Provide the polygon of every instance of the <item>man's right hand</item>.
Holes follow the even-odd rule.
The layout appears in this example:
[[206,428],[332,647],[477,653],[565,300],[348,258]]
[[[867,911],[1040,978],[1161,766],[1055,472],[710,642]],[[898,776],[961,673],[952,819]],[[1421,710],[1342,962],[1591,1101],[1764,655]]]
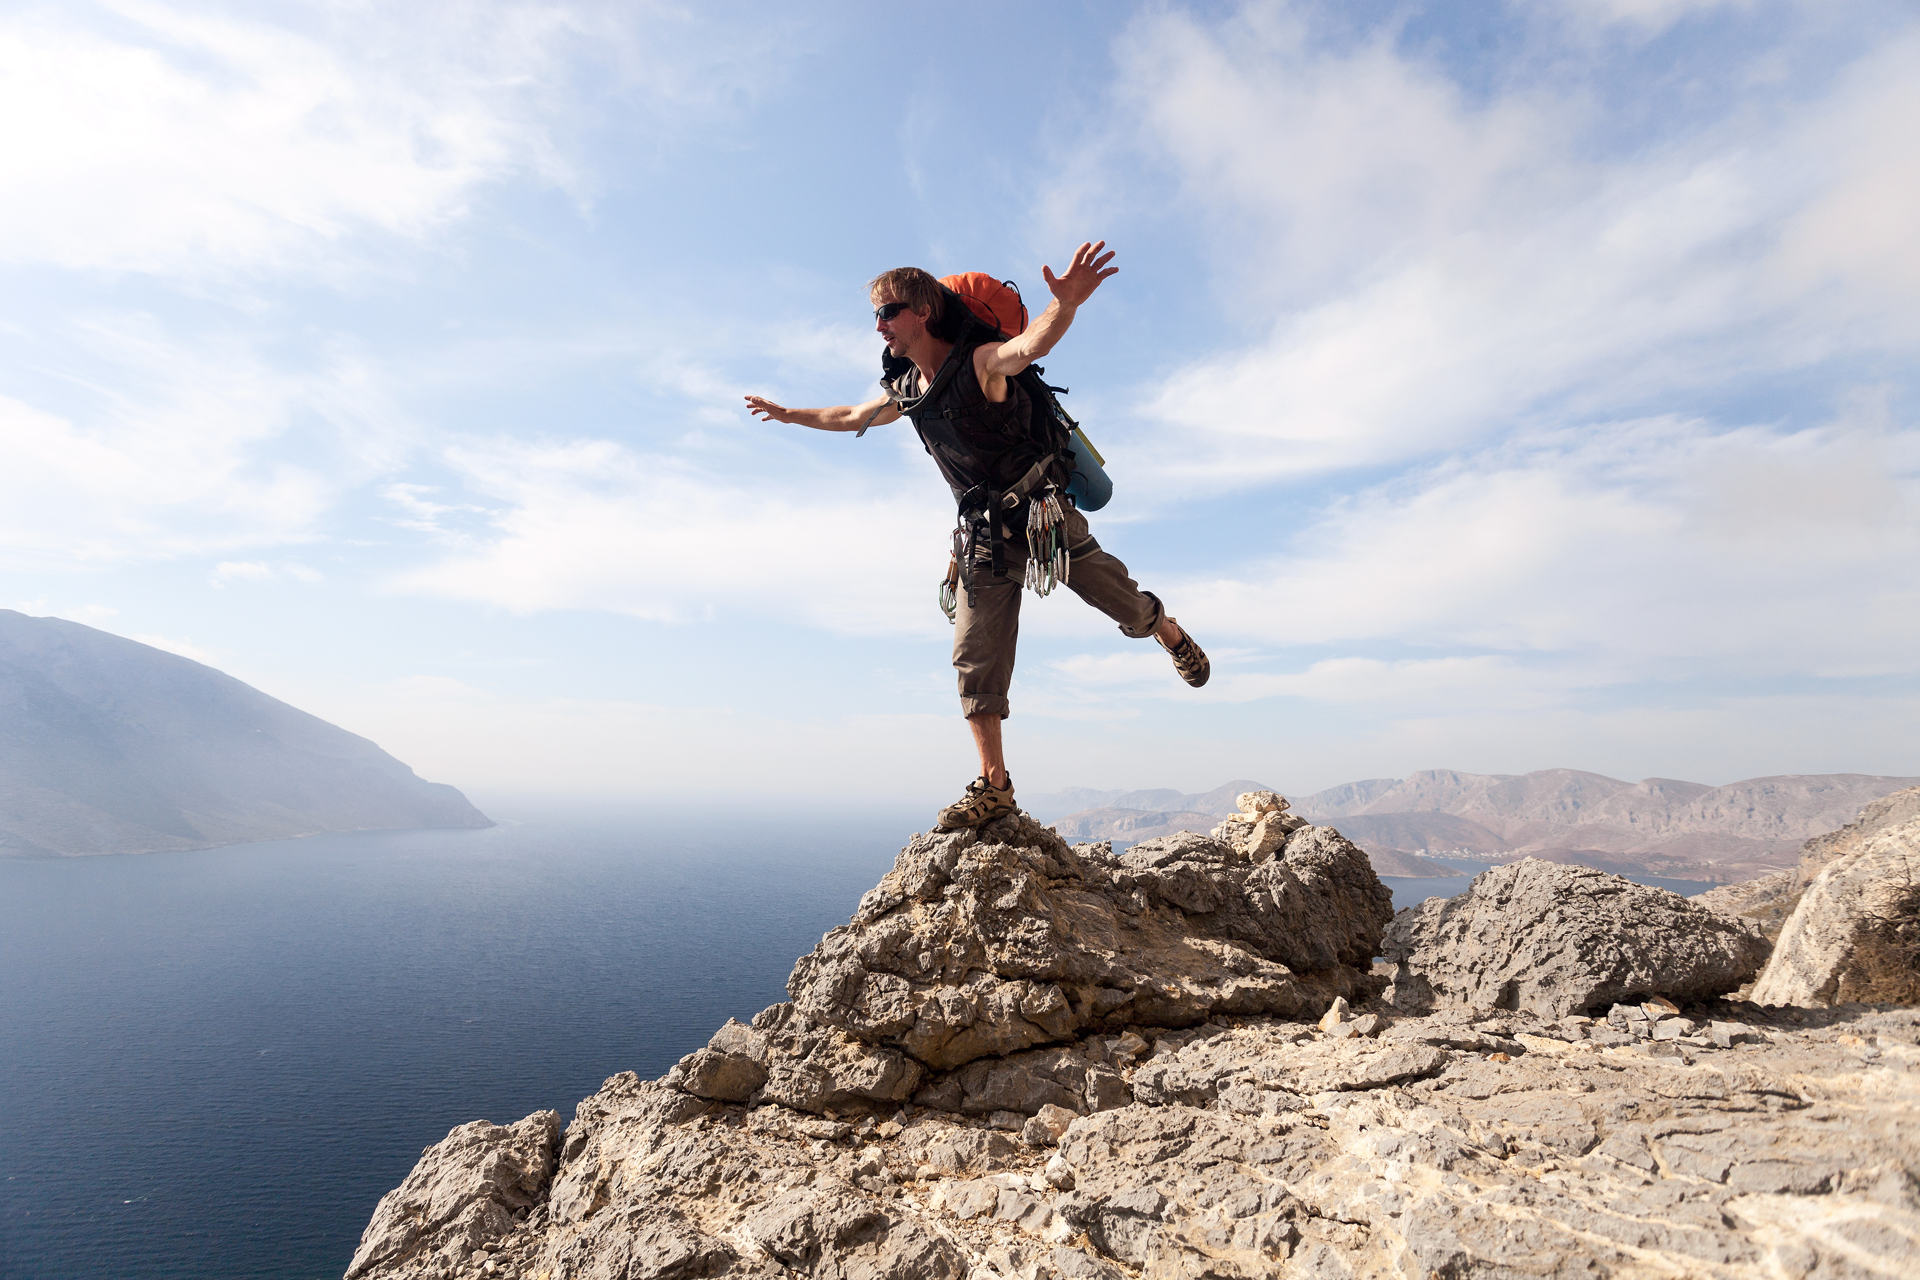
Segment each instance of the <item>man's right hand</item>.
[[750,414],[764,421],[775,421],[785,423],[794,423],[798,420],[783,406],[759,396],[747,395],[744,398]]

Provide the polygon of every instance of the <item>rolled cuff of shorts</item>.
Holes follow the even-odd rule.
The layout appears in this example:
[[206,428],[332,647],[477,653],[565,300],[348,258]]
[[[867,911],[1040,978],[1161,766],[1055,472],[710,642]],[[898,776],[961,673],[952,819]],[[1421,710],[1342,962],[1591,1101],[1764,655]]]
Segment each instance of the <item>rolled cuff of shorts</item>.
[[968,718],[991,715],[1003,720],[1010,716],[1010,701],[1005,695],[981,694],[962,694],[960,698],[963,715]]
[[1124,624],[1119,627],[1123,634],[1131,638],[1147,638],[1153,636],[1158,630],[1167,615],[1163,603],[1151,592],[1143,591],[1139,593],[1152,602],[1152,609],[1149,619],[1141,629],[1133,629]]

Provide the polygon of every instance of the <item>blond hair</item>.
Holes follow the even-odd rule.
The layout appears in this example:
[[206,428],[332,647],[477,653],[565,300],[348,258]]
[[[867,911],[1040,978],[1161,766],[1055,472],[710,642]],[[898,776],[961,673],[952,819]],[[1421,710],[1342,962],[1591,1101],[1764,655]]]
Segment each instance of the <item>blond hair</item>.
[[917,267],[901,267],[884,272],[871,281],[869,287],[870,300],[877,303],[882,297],[905,303],[913,311],[926,313],[930,318],[939,319],[943,306],[942,286],[931,274]]

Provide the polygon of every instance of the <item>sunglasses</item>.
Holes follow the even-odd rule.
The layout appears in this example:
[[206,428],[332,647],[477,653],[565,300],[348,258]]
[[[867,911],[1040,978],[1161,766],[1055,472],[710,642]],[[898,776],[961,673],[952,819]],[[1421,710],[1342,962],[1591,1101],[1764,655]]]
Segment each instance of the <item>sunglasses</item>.
[[893,301],[875,308],[873,313],[877,321],[890,321],[903,311],[909,309],[909,304],[899,301]]

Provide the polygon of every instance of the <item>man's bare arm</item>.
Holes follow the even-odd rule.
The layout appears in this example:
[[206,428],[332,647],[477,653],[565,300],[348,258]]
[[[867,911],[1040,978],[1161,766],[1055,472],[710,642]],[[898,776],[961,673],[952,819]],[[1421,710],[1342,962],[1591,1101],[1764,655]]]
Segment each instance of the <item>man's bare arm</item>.
[[1119,270],[1109,265],[1116,254],[1105,250],[1105,241],[1081,244],[1067,270],[1057,278],[1049,267],[1043,265],[1043,276],[1054,297],[1046,309],[1020,334],[1002,343],[981,345],[976,354],[976,372],[989,377],[1013,377],[1051,351],[1070,326],[1079,306],[1108,278]]
[[794,424],[827,431],[858,431],[869,425],[882,425],[895,421],[901,416],[898,407],[889,396],[883,396],[859,405],[804,409],[788,408],[759,396],[747,395],[745,400],[750,413],[761,420]]

